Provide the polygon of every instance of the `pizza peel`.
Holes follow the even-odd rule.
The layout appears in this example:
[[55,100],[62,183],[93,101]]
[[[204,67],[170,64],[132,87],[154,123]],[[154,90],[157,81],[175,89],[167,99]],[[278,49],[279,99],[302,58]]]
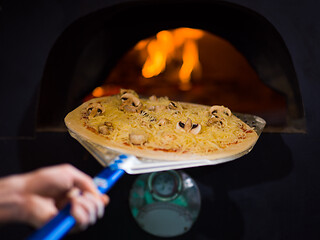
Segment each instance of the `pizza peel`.
[[[104,194],[108,192],[111,188],[124,173],[133,174],[139,174],[162,171],[187,168],[214,165],[231,161],[241,157],[250,152],[253,148],[254,144],[243,151],[242,152],[225,157],[213,160],[203,159],[191,160],[163,161],[155,159],[137,157],[133,155],[124,154],[91,142],[69,129],[70,135],[74,138],[86,149],[87,149],[100,164],[105,167],[94,179],[94,181],[99,191]],[[70,213],[70,203],[65,208],[61,210],[57,216],[56,216],[28,239],[32,240],[39,239],[44,239],[48,240],[61,239],[75,224],[75,220]],[[248,114],[232,113],[255,130],[259,137],[262,132],[266,124],[265,120],[257,116]]]

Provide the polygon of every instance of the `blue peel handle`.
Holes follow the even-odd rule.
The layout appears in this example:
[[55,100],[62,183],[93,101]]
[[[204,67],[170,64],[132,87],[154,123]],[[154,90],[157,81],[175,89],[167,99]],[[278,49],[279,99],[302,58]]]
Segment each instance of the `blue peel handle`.
[[[28,240],[57,240],[62,238],[66,233],[72,229],[76,222],[73,216],[70,215],[71,204],[69,203],[50,221],[28,238]],[[108,192],[117,181],[124,174],[124,170],[118,168],[118,164],[122,162],[122,158],[123,160],[127,156],[121,155],[117,161],[113,164],[103,170],[93,179],[98,188],[99,192],[103,194]]]

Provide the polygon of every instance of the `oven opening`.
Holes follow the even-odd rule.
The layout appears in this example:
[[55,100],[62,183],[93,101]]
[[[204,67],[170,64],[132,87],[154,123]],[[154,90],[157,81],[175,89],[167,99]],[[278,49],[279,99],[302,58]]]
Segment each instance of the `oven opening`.
[[251,113],[265,118],[270,126],[278,127],[286,124],[286,101],[285,96],[263,83],[243,55],[228,41],[216,35],[200,29],[182,27],[177,29],[162,30],[151,37],[141,40],[121,58],[106,78],[103,84],[95,88],[84,100],[94,97],[100,97],[118,93],[120,88],[126,88],[133,89],[141,95],[146,96],[156,95],[161,96],[168,96],[171,100],[190,102],[208,105],[223,105],[229,107],[233,112]]
[[[159,12],[152,11],[154,4],[145,2],[122,4],[98,11],[75,22],[58,38],[48,58],[44,73],[40,98],[37,131],[65,131],[63,119],[66,114],[89,98],[117,94],[121,88],[133,89],[142,96],[168,96],[171,100],[190,102],[208,105],[223,105],[235,112],[255,114],[265,119],[267,123],[266,132],[305,132],[304,113],[296,76],[290,55],[281,37],[275,29],[266,19],[254,12],[234,4],[201,1],[182,4],[165,2],[157,5]],[[200,19],[191,22],[189,16],[202,12]],[[231,22],[230,17],[238,20]],[[120,21],[125,18],[131,21]],[[163,19],[163,13],[168,17]]]

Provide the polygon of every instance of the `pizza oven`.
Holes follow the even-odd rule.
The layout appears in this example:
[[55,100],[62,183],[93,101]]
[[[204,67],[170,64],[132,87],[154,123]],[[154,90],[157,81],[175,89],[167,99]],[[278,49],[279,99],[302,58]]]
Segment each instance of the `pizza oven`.
[[[0,14],[3,18],[4,26],[0,31],[4,44],[0,44],[1,73],[1,105],[5,117],[1,119],[0,150],[2,165],[1,176],[18,172],[25,172],[44,166],[68,162],[93,176],[103,167],[67,133],[63,120],[65,115],[84,101],[94,97],[116,94],[122,88],[132,88],[145,97],[154,94],[176,100],[211,105],[217,104],[229,107],[232,111],[254,114],[264,118],[268,124],[251,153],[235,161],[215,166],[184,169],[198,184],[201,194],[201,211],[192,229],[185,234],[173,239],[317,239],[316,223],[319,219],[320,210],[318,204],[320,197],[317,185],[319,178],[316,170],[320,167],[316,151],[319,138],[318,90],[319,64],[317,42],[319,35],[316,8],[317,3],[308,2],[268,1],[216,1],[212,0],[164,1],[83,1],[74,2],[26,3],[20,1],[16,4],[5,2],[0,5]],[[129,192],[137,176],[125,175],[110,192],[111,202],[106,211],[105,217],[84,232],[65,237],[68,239],[87,239],[91,237],[98,239],[160,239],[141,230],[131,216],[128,204]],[[31,228],[15,224],[0,228],[1,233],[9,239],[22,239],[32,232]]]
[[[64,129],[63,116],[88,98],[118,93],[120,88],[130,88],[145,96],[167,96],[171,99],[210,105],[218,104],[227,106],[236,112],[244,112],[258,115],[266,119],[268,123],[266,131],[277,132],[305,132],[304,112],[297,78],[289,52],[281,36],[268,20],[244,7],[230,3],[202,2],[196,3],[167,3],[157,4],[159,11],[153,12],[154,3],[141,2],[115,6],[99,10],[72,23],[58,38],[49,54],[43,75],[37,126],[38,130]],[[197,13],[202,14],[191,22],[189,17]],[[56,92],[61,92],[59,99],[55,97]],[[131,20],[122,22],[126,17]]]

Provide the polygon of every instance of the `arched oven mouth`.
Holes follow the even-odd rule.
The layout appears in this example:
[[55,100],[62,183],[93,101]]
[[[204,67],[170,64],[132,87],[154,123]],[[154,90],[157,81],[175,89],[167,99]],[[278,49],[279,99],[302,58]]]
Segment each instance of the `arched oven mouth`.
[[[57,40],[48,57],[42,81],[39,104],[37,131],[66,131],[63,121],[65,115],[89,97],[115,94],[121,88],[131,88],[146,96],[152,95],[167,96],[171,99],[210,105],[218,104],[228,106],[232,111],[255,114],[267,120],[266,132],[305,132],[305,120],[298,82],[288,49],[276,29],[262,16],[246,8],[231,3],[199,1],[175,1],[153,2],[137,1],[108,7],[90,14],[71,24]],[[169,47],[181,37],[178,33],[184,36],[182,43],[169,53],[166,57],[165,67],[158,74],[147,73],[144,68],[153,53],[149,52],[150,46],[156,44],[161,45],[161,38],[170,38],[162,45]],[[183,76],[182,72],[186,57],[191,51],[193,55],[189,61],[194,63],[193,67]]]

